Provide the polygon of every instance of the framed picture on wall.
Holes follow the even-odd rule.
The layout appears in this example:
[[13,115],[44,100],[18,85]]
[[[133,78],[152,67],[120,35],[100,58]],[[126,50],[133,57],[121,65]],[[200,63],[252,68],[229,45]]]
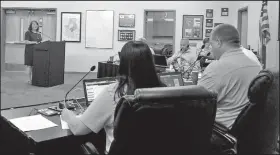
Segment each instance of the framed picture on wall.
[[118,30],[118,41],[130,41],[135,40],[135,30]]
[[206,29],[205,37],[210,37],[210,35],[212,31],[212,29]]
[[61,12],[61,41],[70,42],[81,42],[81,12]]
[[229,8],[221,8],[221,16],[228,16],[229,14]]
[[206,9],[206,18],[213,18],[213,9]]
[[182,35],[182,38],[188,38],[190,40],[202,40],[203,38],[203,24],[204,16],[202,15],[183,15]]
[[206,27],[213,27],[213,19],[206,19]]
[[119,14],[119,27],[127,27],[134,28],[135,26],[135,15],[133,14]]

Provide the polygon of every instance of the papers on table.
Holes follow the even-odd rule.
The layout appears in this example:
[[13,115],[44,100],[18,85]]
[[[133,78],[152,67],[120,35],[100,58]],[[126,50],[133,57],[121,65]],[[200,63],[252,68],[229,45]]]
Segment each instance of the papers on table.
[[69,129],[68,123],[63,120],[62,119],[60,114],[61,125],[62,129]]
[[[63,120],[62,119],[60,114],[61,125],[62,129],[69,129],[68,123]],[[76,115],[77,119],[78,118],[82,115]]]
[[57,125],[45,118],[41,115],[32,115],[34,116],[19,117],[21,118],[10,119],[11,124],[12,123],[21,130],[25,132],[26,131],[38,130],[43,129],[49,128],[57,126]]

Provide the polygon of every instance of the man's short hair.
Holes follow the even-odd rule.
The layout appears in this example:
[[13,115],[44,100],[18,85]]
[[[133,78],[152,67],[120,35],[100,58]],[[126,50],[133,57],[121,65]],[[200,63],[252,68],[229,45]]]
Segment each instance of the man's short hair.
[[227,44],[233,46],[240,46],[240,36],[238,31],[233,25],[227,24],[221,24],[214,28],[214,29],[211,35],[211,39],[218,39]]
[[144,37],[136,39],[136,41],[141,41],[147,44],[147,42],[146,38],[142,38]]
[[208,44],[210,40],[209,38],[205,38],[203,41],[204,46],[207,42]]

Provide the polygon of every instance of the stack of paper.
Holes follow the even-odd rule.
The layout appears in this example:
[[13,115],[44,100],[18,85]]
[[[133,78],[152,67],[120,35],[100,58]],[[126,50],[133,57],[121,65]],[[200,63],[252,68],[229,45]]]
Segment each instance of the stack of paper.
[[62,129],[69,129],[68,123],[63,120],[62,119],[60,114],[61,125]]
[[49,128],[57,126],[57,125],[40,115],[32,115],[34,116],[19,117],[21,118],[10,119],[10,122],[14,124],[16,127],[25,132],[26,131],[38,130],[43,129]]
[[[61,117],[61,116],[60,114],[61,125],[62,129],[69,129],[68,123],[64,121]],[[77,118],[81,117],[81,115],[76,115]]]

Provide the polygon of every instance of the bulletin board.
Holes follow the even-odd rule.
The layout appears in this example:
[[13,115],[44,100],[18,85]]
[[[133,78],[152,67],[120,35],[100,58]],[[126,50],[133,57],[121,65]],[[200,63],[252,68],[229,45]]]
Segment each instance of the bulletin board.
[[183,15],[183,19],[182,34],[183,32],[182,37],[184,38],[188,38],[190,40],[203,40],[203,22],[204,16],[202,15]]
[[86,23],[85,42],[85,47],[90,48],[104,48],[109,49],[113,48],[113,42],[114,22],[114,11],[106,10],[87,10],[86,13]]

